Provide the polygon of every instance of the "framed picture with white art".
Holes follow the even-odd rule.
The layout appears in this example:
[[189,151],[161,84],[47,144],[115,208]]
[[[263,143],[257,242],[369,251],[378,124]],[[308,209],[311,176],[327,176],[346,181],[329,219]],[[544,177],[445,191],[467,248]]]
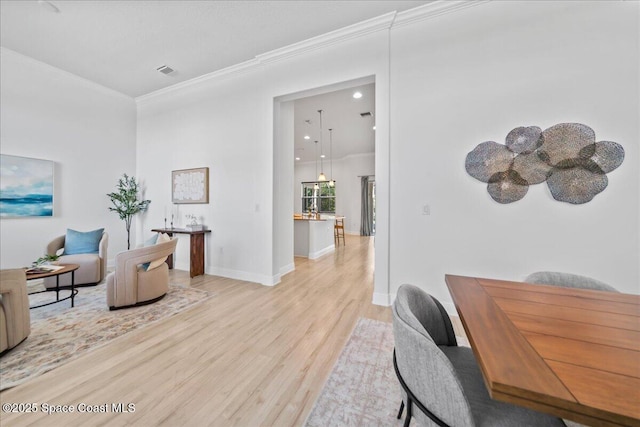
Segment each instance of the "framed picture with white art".
[[209,203],[209,167],[196,168],[179,170],[172,171],[172,202],[175,204],[205,204]]

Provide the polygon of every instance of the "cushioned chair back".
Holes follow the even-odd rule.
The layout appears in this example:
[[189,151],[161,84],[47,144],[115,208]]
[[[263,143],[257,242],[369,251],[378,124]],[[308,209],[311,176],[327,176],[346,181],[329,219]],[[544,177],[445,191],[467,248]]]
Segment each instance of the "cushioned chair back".
[[412,285],[402,285],[398,291],[394,305],[397,307],[398,313],[408,324],[431,340],[437,345],[442,345],[453,346],[457,345],[456,339],[450,319],[442,305],[435,299],[419,288]]
[[164,260],[168,256],[174,253],[177,245],[177,238],[173,237],[170,241],[164,242],[149,246],[133,249],[118,253],[115,260],[116,267],[114,272],[107,277],[107,303],[109,307],[123,307],[135,304],[141,302],[138,287],[138,278],[143,276],[146,283],[150,283],[154,281],[160,282],[157,287],[161,295],[165,293],[168,286],[168,270],[166,267],[158,271],[151,270],[146,272],[141,273],[138,267],[142,264],[159,259]]
[[30,315],[29,302],[26,281],[26,274],[24,269],[2,269],[0,274],[0,310],[2,313],[0,324],[0,352],[15,346],[24,340],[30,334]]
[[613,292],[619,292],[617,289],[603,282],[584,276],[574,274],[558,272],[551,272],[543,271],[531,274],[525,278],[525,282],[530,283],[551,285],[572,288],[581,288],[585,289],[606,291]]
[[[98,247],[98,253],[67,255],[62,255],[58,261],[63,264],[66,263],[79,264],[80,268],[75,273],[74,281],[75,285],[92,284],[97,284],[105,278],[107,270],[108,246],[108,234],[103,231]],[[66,235],[62,235],[55,238],[47,245],[45,253],[52,256],[65,247],[66,239]],[[59,280],[60,286],[68,286],[71,282],[71,275],[65,274],[57,278],[53,277],[43,279],[46,289],[56,288],[56,281]]]
[[[407,386],[419,401],[436,416],[449,425],[462,426],[474,426],[471,409],[463,391],[462,386],[451,363],[437,345],[446,345],[450,342],[449,333],[453,336],[453,330],[449,321],[445,321],[438,301],[419,289],[410,285],[404,285],[399,288],[393,307],[393,325],[397,368]],[[435,425],[428,417],[418,410],[413,415],[421,426]]]

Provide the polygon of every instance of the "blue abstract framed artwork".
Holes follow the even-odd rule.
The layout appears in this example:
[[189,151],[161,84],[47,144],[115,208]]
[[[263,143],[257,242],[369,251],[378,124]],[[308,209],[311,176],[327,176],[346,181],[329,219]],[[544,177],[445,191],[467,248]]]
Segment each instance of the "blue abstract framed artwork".
[[53,217],[54,162],[52,161],[0,154],[0,217]]

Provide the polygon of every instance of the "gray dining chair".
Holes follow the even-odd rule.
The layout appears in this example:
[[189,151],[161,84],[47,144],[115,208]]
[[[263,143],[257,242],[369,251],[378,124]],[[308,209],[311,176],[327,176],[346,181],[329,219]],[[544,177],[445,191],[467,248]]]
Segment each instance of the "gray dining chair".
[[[485,387],[482,374],[470,347],[458,347],[450,319],[441,304],[427,293],[412,285],[402,285],[399,289],[393,307],[394,367],[402,388],[402,400],[398,416],[400,420],[406,402],[407,412],[404,425],[408,426],[413,416],[419,426],[494,427],[505,426],[565,426],[558,418],[521,407],[492,400]],[[414,414],[414,405],[419,409]]]
[[569,273],[545,271],[541,271],[530,274],[523,280],[528,283],[539,284],[543,284],[571,288],[577,288],[615,292],[619,292],[617,289],[605,283],[589,277]]

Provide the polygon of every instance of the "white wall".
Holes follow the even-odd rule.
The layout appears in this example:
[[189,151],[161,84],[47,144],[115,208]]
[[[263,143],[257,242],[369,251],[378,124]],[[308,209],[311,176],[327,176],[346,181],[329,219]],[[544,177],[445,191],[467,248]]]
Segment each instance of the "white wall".
[[[413,283],[429,291],[445,302],[451,301],[443,279],[446,273],[517,280],[538,269],[571,272],[598,278],[626,292],[640,293],[639,208],[640,186],[639,163],[639,15],[637,2],[531,2],[492,2],[427,21],[392,28],[391,37],[391,294],[403,283]],[[484,185],[467,174],[464,167],[465,155],[483,141],[493,140],[502,143],[507,133],[514,127],[536,125],[544,129],[562,122],[581,122],[595,129],[597,139],[622,143],[627,155],[621,167],[609,174],[609,187],[587,204],[575,205],[554,201],[545,183],[532,186],[523,200],[503,206],[491,200]],[[422,204],[430,204],[431,216],[421,216]]]
[[[274,137],[281,149],[274,151],[274,161],[273,186],[274,198],[273,235],[281,238],[272,240],[274,254],[272,267],[274,274],[283,275],[295,269],[294,256],[294,244],[295,240],[294,229],[291,212],[295,209],[288,192],[283,190],[291,187],[294,180],[293,171],[291,167],[294,155],[294,101],[282,102],[278,101],[274,103]],[[277,279],[272,282],[277,283]]]
[[[150,229],[162,225],[165,207],[171,207],[170,170],[206,166],[210,168],[210,204],[180,206],[175,225],[184,225],[187,212],[201,217],[214,231],[206,239],[206,272],[273,285],[289,259],[284,254],[292,233],[276,234],[292,213],[273,208],[279,200],[293,200],[292,168],[285,165],[287,138],[279,138],[274,125],[274,98],[368,76],[375,77],[377,121],[375,167],[379,206],[374,299],[382,304],[406,281],[424,287],[446,303],[450,301],[444,282],[444,273],[519,279],[532,271],[544,269],[581,273],[606,281],[626,292],[640,292],[640,209],[638,41],[638,3],[634,2],[492,2],[423,20],[414,12],[398,15],[389,33],[390,15],[354,30],[327,35],[311,43],[264,55],[249,63],[138,99],[137,137],[134,105],[127,97],[2,49],[1,131],[2,153],[55,160],[56,164],[56,218],[2,220],[2,268],[23,265],[42,254],[46,240],[70,227],[84,230],[105,225],[111,236],[110,257],[125,246],[125,229],[116,215],[107,211],[107,194],[123,172],[134,173],[148,187],[145,196],[153,201],[149,212],[139,217],[135,232],[138,238],[150,235]],[[492,139],[500,141],[512,128],[522,125],[548,126],[573,120],[593,127],[598,138],[621,142],[627,153],[622,167],[609,174],[609,187],[588,204],[575,206],[553,200],[544,184],[533,186],[523,201],[501,206],[490,199],[483,184],[466,175],[463,158],[477,143]],[[181,238],[176,260],[179,268],[188,268],[188,239]],[[421,216],[422,204],[431,205],[431,216]],[[277,194],[278,181],[292,193]],[[355,220],[360,213],[345,214]]]
[[1,153],[55,161],[54,216],[45,218],[4,218],[0,220],[1,249],[0,254],[1,268],[13,268],[28,265],[43,254],[49,240],[71,228],[84,231],[104,227],[110,236],[108,256],[112,260],[117,252],[126,250],[126,233],[123,221],[114,213],[108,211],[109,201],[106,194],[114,190],[118,179],[124,173],[135,174],[136,109],[133,99],[58,69],[5,49],[0,48],[0,139]]
[[[375,155],[371,153],[347,156],[333,161],[333,176],[336,181],[336,214],[345,216],[345,233],[360,235],[360,213],[361,205],[360,201],[361,185],[359,175],[375,175]],[[315,162],[295,163],[295,172],[293,186],[293,208],[295,212],[301,212],[301,205],[300,188],[301,182],[316,180],[315,169]]]
[[[286,165],[281,154],[290,143],[274,139],[274,98],[367,76],[379,76],[387,82],[388,62],[388,33],[375,32],[338,43],[328,43],[319,49],[303,49],[295,53],[264,57],[233,72],[210,76],[138,99],[138,152],[137,173],[149,183],[148,197],[160,202],[151,206],[147,217],[139,224],[138,233],[146,236],[150,229],[162,224],[162,205],[170,206],[170,170],[209,166],[211,180],[210,203],[206,205],[184,205],[180,207],[181,216],[188,212],[201,216],[213,232],[206,239],[206,271],[210,273],[268,284],[277,283],[282,270],[287,268],[289,260],[278,255],[284,246],[291,245],[293,233],[274,233],[277,224],[290,223],[293,209],[274,211],[273,203],[281,199],[292,200],[292,184],[284,184],[284,195],[275,194],[274,182],[288,183],[293,177],[293,146],[290,147],[290,163]],[[378,115],[387,115],[388,93],[384,85],[375,95]],[[184,269],[188,264],[187,239],[181,239],[176,255],[177,266]],[[384,123],[377,124],[383,139],[388,138]],[[380,267],[375,273],[386,275],[386,269]],[[384,248],[380,253],[386,256]]]
[[[231,77],[211,80],[138,102],[138,174],[149,183],[148,197],[159,202],[150,207],[147,218],[140,222],[139,233],[146,237],[152,228],[162,225],[165,206],[171,208],[171,170],[200,167],[210,167],[210,203],[201,205],[179,205],[179,217],[175,218],[174,226],[185,226],[185,214],[194,214],[213,231],[205,238],[205,265],[208,273],[265,283],[269,281],[272,269],[271,228],[272,164],[270,122],[274,121],[270,109],[263,104],[269,99],[265,97],[258,70]],[[179,239],[175,260],[178,268],[188,269],[189,263],[188,237]]]
[[[208,165],[211,169],[211,204],[180,206],[180,213],[197,213],[214,231],[207,239],[206,272],[271,284],[276,283],[289,258],[282,255],[291,241],[290,226],[279,232],[292,213],[273,207],[280,200],[295,200],[299,178],[294,178],[289,195],[277,193],[275,182],[290,182],[292,174],[281,151],[291,143],[274,129],[274,99],[317,88],[367,76],[375,76],[377,120],[375,170],[379,206],[374,301],[387,304],[400,284],[407,282],[422,286],[446,303],[451,302],[443,280],[446,273],[520,280],[531,271],[546,269],[582,273],[610,283],[624,291],[639,292],[639,241],[638,90],[638,4],[634,2],[490,2],[441,15],[447,3],[436,4],[426,20],[414,11],[398,15],[389,31],[392,16],[350,36],[332,39],[333,35],[268,54],[240,66],[138,99],[138,174],[149,183],[149,196],[157,201],[137,231],[144,234],[162,222],[162,205],[170,205],[170,170]],[[626,160],[619,169],[609,174],[609,188],[588,204],[576,206],[554,201],[544,184],[533,186],[523,201],[501,206],[490,199],[483,184],[465,174],[464,157],[477,143],[492,139],[501,141],[512,128],[523,125],[549,126],[573,120],[595,128],[598,138],[617,141],[626,148]],[[178,248],[178,266],[187,266],[187,243],[185,238]],[[424,203],[432,207],[429,217],[421,214]],[[359,209],[348,217],[356,220]]]

